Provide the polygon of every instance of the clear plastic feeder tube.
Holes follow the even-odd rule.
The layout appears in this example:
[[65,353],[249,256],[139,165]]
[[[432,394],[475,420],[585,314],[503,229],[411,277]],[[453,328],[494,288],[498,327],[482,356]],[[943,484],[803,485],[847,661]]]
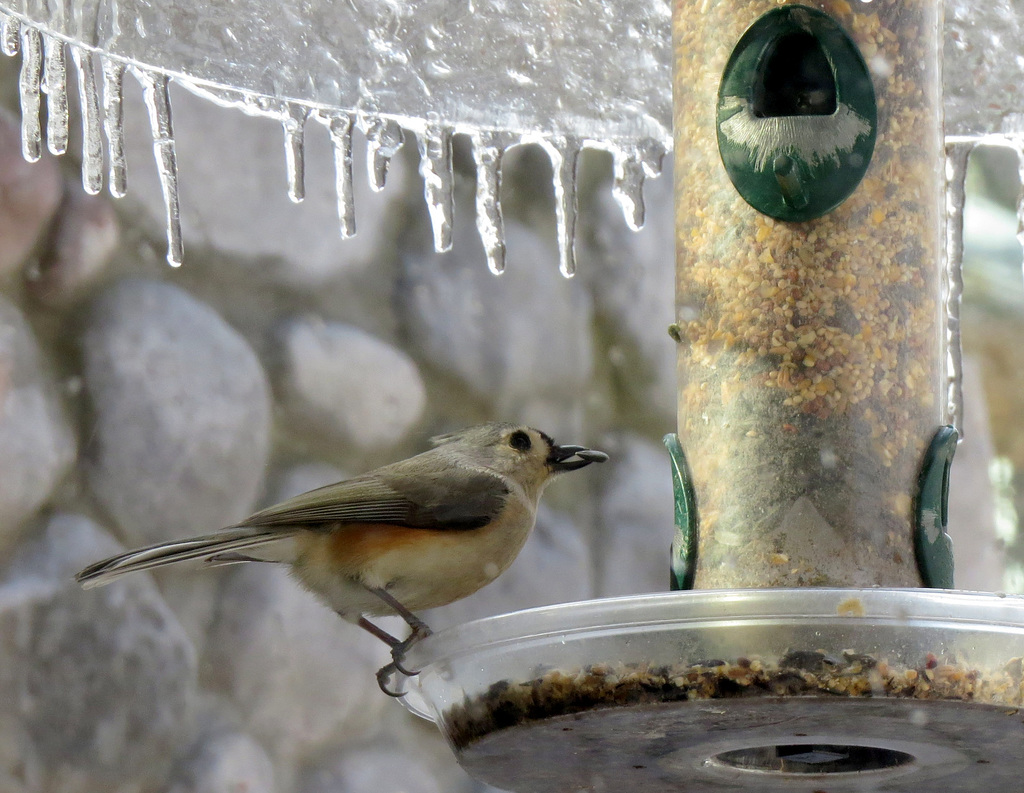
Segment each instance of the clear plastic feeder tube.
[[[798,222],[774,219],[746,202],[727,172],[719,145],[722,74],[745,30],[780,3],[767,0],[677,0],[674,12],[678,359],[681,382],[678,407],[679,432],[698,509],[695,588],[786,586],[921,586],[914,550],[915,502],[924,453],[943,421],[944,333],[944,170],[939,63],[941,7],[937,0],[825,0],[805,4],[828,15],[857,47],[873,86],[877,112],[874,149],[862,179],[847,199],[815,219]],[[814,151],[807,159],[811,170],[847,166],[853,157],[837,138],[838,155]],[[790,162],[768,160],[790,207],[801,204],[800,187],[788,182]],[[827,106],[823,113],[844,113],[842,101]],[[825,53],[833,72],[841,68]]]

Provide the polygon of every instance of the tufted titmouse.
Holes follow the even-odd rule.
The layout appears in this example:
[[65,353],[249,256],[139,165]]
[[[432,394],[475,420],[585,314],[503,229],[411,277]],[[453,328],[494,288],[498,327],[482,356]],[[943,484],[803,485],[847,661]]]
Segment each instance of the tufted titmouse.
[[[378,672],[378,682],[387,694],[387,680],[395,670],[404,672],[400,661],[410,645],[431,632],[412,612],[447,604],[476,592],[506,570],[519,553],[533,527],[540,494],[554,475],[608,459],[606,454],[579,446],[558,446],[548,435],[530,427],[506,423],[490,423],[433,438],[433,449],[351,479],[305,493],[257,513],[238,524],[209,535],[165,543],[127,552],[88,566],[75,577],[85,588],[105,584],[125,574],[190,560],[209,566],[254,561],[289,563],[298,580],[344,618],[355,623],[391,646],[393,662]],[[405,640],[399,640],[365,618],[390,614],[402,616],[413,630]]]

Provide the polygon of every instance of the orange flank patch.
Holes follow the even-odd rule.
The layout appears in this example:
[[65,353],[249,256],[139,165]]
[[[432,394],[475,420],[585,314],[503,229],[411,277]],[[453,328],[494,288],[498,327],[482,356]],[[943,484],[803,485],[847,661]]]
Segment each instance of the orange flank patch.
[[332,563],[340,568],[351,569],[358,569],[387,553],[399,550],[411,550],[411,546],[436,546],[440,538],[450,534],[444,531],[401,527],[388,524],[368,524],[346,524],[331,532],[328,538],[326,552]]

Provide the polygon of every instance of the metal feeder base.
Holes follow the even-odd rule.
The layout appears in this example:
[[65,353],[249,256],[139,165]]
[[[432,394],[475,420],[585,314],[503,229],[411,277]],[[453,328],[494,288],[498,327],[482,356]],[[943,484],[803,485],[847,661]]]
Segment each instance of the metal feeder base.
[[1008,792],[1020,788],[1024,774],[1024,715],[1012,709],[964,703],[807,697],[781,698],[768,697],[601,709],[529,723],[485,736],[459,754],[459,761],[472,776],[503,789],[534,793],[593,791],[737,793],[741,791],[815,793],[942,791],[946,793]]

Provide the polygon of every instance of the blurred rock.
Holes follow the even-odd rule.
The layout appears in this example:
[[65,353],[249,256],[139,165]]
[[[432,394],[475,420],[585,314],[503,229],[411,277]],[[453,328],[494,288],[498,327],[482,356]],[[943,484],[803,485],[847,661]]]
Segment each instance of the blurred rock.
[[22,522],[39,508],[75,459],[76,440],[62,408],[55,383],[48,372],[39,347],[25,319],[15,306],[0,296],[0,547],[11,541]]
[[599,508],[598,596],[613,596],[668,591],[669,585],[670,545],[674,535],[674,498],[669,454],[664,447],[636,436],[625,436],[612,443],[606,450],[611,456],[607,481],[602,484]]
[[366,452],[389,448],[400,442],[421,419],[426,403],[425,387],[417,366],[404,352],[360,329],[349,325],[313,320],[291,320],[281,329],[282,365],[278,389],[286,409],[294,420],[289,424],[301,432],[328,441],[338,440]]
[[469,597],[429,612],[425,620],[434,630],[475,619],[533,607],[586,599],[594,597],[594,577],[591,550],[579,528],[568,514],[556,511],[541,503],[535,528],[519,555],[507,571],[490,584]]
[[98,499],[114,517],[132,544],[145,544],[212,530],[245,517],[251,510],[261,482],[269,448],[270,396],[264,372],[247,342],[207,306],[177,288],[157,282],[130,280],[118,283],[102,294],[93,306],[83,341],[84,375],[95,418],[87,470],[89,482]]
[[666,330],[675,320],[675,279],[672,159],[668,157],[661,177],[645,182],[646,224],[640,232],[631,232],[626,226],[621,209],[607,190],[599,191],[593,210],[583,217],[588,231],[580,242],[588,267],[580,273],[593,290],[596,315],[610,325],[609,356],[618,390],[628,397],[628,408],[641,414],[651,414],[659,431],[669,431],[676,423],[676,348]]
[[163,777],[176,745],[190,727],[196,692],[196,661],[193,648],[147,575],[136,575],[102,588],[82,591],[71,576],[87,564],[121,550],[112,537],[84,516],[57,514],[40,534],[20,547],[0,576],[0,734],[23,749],[13,769],[10,756],[2,757],[8,773],[33,790],[73,793],[121,789]]
[[288,469],[277,477],[272,488],[273,498],[268,501],[268,506],[314,489],[339,482],[349,477],[343,471],[329,464],[318,462],[301,463]]
[[355,626],[347,624],[289,577],[287,570],[274,565],[241,565],[226,581],[204,662],[209,688],[226,693],[237,705],[247,729],[279,761],[292,764],[329,743],[361,735],[374,726],[384,705],[393,704],[378,688],[373,674],[389,660],[387,647]]
[[190,756],[180,764],[172,776],[168,793],[272,793],[276,790],[273,764],[261,746],[249,736],[242,733],[226,731],[210,735],[204,733],[193,747]]
[[513,221],[506,224],[508,259],[506,272],[498,279],[488,271],[478,235],[471,221],[471,207],[460,204],[455,213],[464,220],[455,224],[454,250],[445,254],[406,255],[399,299],[407,315],[409,343],[417,353],[447,373],[465,382],[476,396],[493,402],[496,416],[518,417],[526,405],[538,412],[537,402],[553,402],[569,410],[586,398],[593,366],[590,298],[579,280],[565,280],[559,273],[555,249],[533,231]]
[[[348,749],[340,757],[308,770],[300,779],[297,793],[414,793],[470,793],[473,784],[463,773],[460,780],[457,775],[445,774],[446,779],[440,779],[434,763],[420,753],[382,737],[377,743]],[[453,775],[462,784],[452,787]]]
[[28,163],[22,156],[20,123],[5,111],[0,111],[0,282],[25,261],[49,223],[61,201],[63,185],[59,169],[54,158],[46,154],[36,163]]
[[[181,200],[181,217],[187,257],[206,246],[233,255],[237,265],[273,271],[276,279],[300,286],[314,287],[347,271],[378,268],[383,245],[396,221],[387,209],[403,196],[409,173],[401,156],[393,159],[385,191],[375,194],[368,183],[363,135],[353,136],[353,184],[358,234],[349,240],[340,239],[333,153],[326,128],[312,120],[306,124],[305,147],[306,197],[301,204],[292,203],[287,194],[284,136],[281,123],[215,105],[172,82],[171,97]],[[144,206],[154,231],[162,236],[165,211],[154,163],[152,139],[147,112],[139,97],[125,90],[125,146],[131,182],[128,199]]]
[[99,278],[110,260],[120,240],[120,230],[116,214],[108,198],[102,195],[89,195],[76,183],[70,183],[57,220],[52,245],[37,267],[28,269],[26,273],[27,290],[34,299],[48,307],[63,307],[80,299]]

